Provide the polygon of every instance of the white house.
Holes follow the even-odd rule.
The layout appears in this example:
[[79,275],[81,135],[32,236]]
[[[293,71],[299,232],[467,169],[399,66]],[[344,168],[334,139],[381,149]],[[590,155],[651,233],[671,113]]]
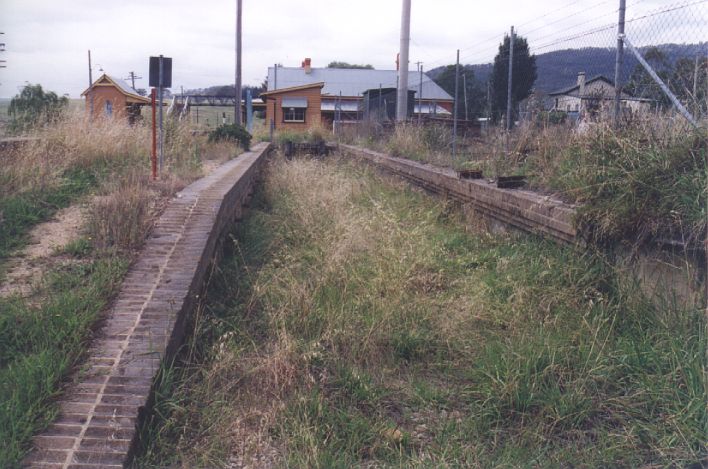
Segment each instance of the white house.
[[[551,110],[562,111],[573,115],[581,113],[589,113],[593,114],[609,112],[613,109],[616,91],[613,82],[600,74],[586,81],[585,72],[579,72],[577,82],[574,86],[553,92],[548,94],[553,103]],[[620,103],[622,108],[634,113],[647,112],[650,108],[651,99],[635,98],[623,91],[620,96]]]

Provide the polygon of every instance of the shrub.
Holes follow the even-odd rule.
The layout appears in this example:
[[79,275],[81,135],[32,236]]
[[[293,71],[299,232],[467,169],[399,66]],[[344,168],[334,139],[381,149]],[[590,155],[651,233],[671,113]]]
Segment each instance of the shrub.
[[244,127],[236,124],[224,124],[209,133],[209,142],[230,141],[238,142],[247,151],[250,147],[250,142],[252,137]]
[[23,89],[20,94],[15,96],[11,101],[8,109],[8,113],[11,117],[10,128],[11,132],[21,132],[29,130],[37,125],[56,121],[61,115],[68,105],[68,100],[65,96],[59,97],[53,92],[45,92],[39,84],[34,85],[28,84]]
[[556,162],[538,173],[546,172],[542,185],[561,192],[570,201],[581,204],[577,221],[582,230],[591,240],[605,244],[631,240],[637,243],[660,239],[697,243],[705,238],[706,143],[704,131],[665,127],[657,123],[642,123],[618,131],[602,125],[592,128],[588,134],[572,139],[556,158]]

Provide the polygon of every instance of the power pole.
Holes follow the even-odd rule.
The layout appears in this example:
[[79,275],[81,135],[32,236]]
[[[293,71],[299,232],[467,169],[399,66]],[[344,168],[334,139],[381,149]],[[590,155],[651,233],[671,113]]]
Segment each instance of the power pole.
[[403,123],[407,118],[407,113],[408,107],[407,103],[408,93],[409,48],[410,38],[410,24],[411,0],[403,0],[401,23],[400,46],[399,66],[397,98],[397,109],[396,120]]
[[242,78],[241,74],[242,64],[242,0],[237,0],[236,25],[236,59],[235,82],[235,105],[234,109],[235,115],[235,124],[240,126],[242,124],[241,111],[241,96]]
[[[0,42],[0,52],[5,52],[5,46],[6,46],[4,42]],[[0,60],[0,68],[6,68],[6,60]],[[4,35],[5,34],[4,32],[0,32],[0,35]]]
[[419,80],[418,103],[418,124],[422,123],[421,122],[422,110],[422,94],[423,72],[423,62],[419,61],[416,64],[418,68],[419,74]]
[[131,71],[130,73],[129,71],[129,77],[125,79],[130,79],[131,81],[132,86],[133,90],[136,90],[135,85],[135,80],[138,79],[142,79],[142,77],[138,76],[136,76],[135,72]]

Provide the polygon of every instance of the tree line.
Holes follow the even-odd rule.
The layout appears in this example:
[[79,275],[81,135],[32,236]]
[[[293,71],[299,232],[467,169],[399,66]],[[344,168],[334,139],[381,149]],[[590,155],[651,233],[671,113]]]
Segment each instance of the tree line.
[[[457,109],[459,118],[468,118],[489,117],[494,121],[499,121],[506,113],[510,38],[507,34],[499,47],[493,62],[491,74],[487,80],[481,80],[476,76],[473,65],[461,65]],[[642,50],[642,55],[674,94],[695,113],[702,114],[708,112],[708,59],[676,56],[659,47],[649,47]],[[530,54],[527,39],[521,36],[515,36],[512,78],[512,118],[518,118],[519,104],[533,94],[538,75],[535,55]],[[630,55],[626,55],[625,61],[635,62],[622,89],[630,96],[649,100],[654,108],[661,110],[669,109],[672,104],[667,96],[641,65]],[[455,93],[455,65],[446,65],[434,81],[453,97]]]

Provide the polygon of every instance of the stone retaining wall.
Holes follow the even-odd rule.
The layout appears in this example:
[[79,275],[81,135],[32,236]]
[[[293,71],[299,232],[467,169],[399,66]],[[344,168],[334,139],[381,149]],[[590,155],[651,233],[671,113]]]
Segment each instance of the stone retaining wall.
[[242,207],[251,192],[259,170],[270,148],[269,144],[261,143],[248,152],[224,164],[208,176],[192,184],[174,197],[160,218],[145,245],[139,258],[129,271],[98,335],[90,349],[86,366],[60,400],[58,418],[46,430],[34,438],[32,450],[24,462],[26,467],[75,469],[119,468],[129,461],[135,445],[139,414],[149,409],[154,377],[164,358],[172,357],[181,345],[189,313],[196,306],[221,238],[241,214]]
[[370,150],[348,145],[339,145],[342,151],[364,159],[431,191],[470,205],[476,211],[491,219],[528,232],[536,232],[566,243],[577,243],[577,233],[573,223],[576,208],[555,198],[520,189],[500,189],[493,183],[482,180],[474,180],[460,179],[453,170],[390,156]]

